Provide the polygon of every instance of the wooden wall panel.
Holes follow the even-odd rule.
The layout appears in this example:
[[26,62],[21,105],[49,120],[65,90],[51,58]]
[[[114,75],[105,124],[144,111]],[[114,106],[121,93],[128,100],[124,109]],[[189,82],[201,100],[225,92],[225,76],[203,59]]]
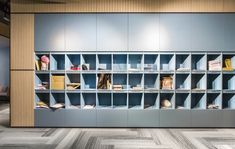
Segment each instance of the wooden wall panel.
[[14,127],[33,127],[34,125],[34,72],[32,71],[11,71],[11,96],[10,94],[11,99],[11,103],[10,107],[11,113],[11,126]]
[[66,10],[64,11],[69,12],[96,12],[96,4],[97,0],[84,0],[86,1],[82,0],[83,1],[79,0],[74,0],[70,2],[67,2],[65,5],[66,9],[65,7]]
[[127,11],[130,12],[159,12],[159,0],[129,0],[129,7]]
[[34,59],[33,55],[34,51],[34,15],[32,14],[12,14],[11,17],[11,42],[10,40],[11,48],[10,56],[11,58],[11,63],[10,68],[13,69],[34,69]]
[[10,2],[11,7],[11,11],[12,13],[23,12],[34,12],[34,0],[28,1],[30,0],[11,0],[11,4]]
[[191,12],[192,6],[192,0],[160,0],[160,12]]
[[223,12],[223,0],[193,0],[192,3],[192,12]]
[[235,0],[224,0],[224,12],[235,12]]
[[41,3],[36,3],[35,1],[34,8],[34,12],[36,13],[40,13],[55,12],[65,12],[66,8],[65,10],[65,1],[67,0],[62,0],[61,2],[57,3],[45,3],[47,2]]
[[129,4],[129,0],[97,0],[96,6],[97,8],[97,12],[128,12]]
[[0,35],[10,38],[9,37],[10,32],[9,34],[10,31],[10,29],[9,25],[5,24],[1,22],[0,23]]

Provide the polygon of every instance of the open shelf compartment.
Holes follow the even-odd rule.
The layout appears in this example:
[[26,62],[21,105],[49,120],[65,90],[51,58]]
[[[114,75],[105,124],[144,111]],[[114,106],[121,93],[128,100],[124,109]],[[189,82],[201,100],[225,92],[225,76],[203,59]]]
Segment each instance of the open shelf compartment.
[[177,93],[175,99],[175,108],[178,109],[190,109],[190,101],[191,97],[189,93]]
[[224,93],[223,96],[222,103],[223,109],[235,109],[235,93]]
[[99,71],[111,71],[112,69],[112,55],[110,54],[98,54],[98,66],[97,66]]
[[112,108],[112,97],[111,93],[98,93],[97,96],[97,108],[105,109],[108,108]]
[[52,106],[56,104],[63,104],[65,107],[65,93],[51,93],[50,104],[50,106]]
[[[207,109],[221,109],[222,107],[222,95],[219,93],[207,93]],[[216,106],[216,108],[212,108],[210,107],[211,105]]]
[[81,101],[80,98],[81,100],[80,93],[66,93],[66,108],[71,109],[80,109],[81,107]]
[[114,91],[127,90],[127,74],[113,74],[113,89]]
[[127,109],[128,108],[127,101],[127,93],[113,93],[113,108],[118,109]]
[[50,75],[48,74],[35,74],[35,90],[49,90],[50,88]]
[[175,97],[174,93],[160,93],[160,108],[163,109],[174,109],[175,108],[174,106],[175,100],[174,102],[175,98]]
[[192,74],[191,79],[191,86],[192,90],[197,90],[195,91],[199,90],[198,91],[202,90],[206,90],[206,75],[203,73],[199,73],[201,74]]
[[176,70],[179,71],[190,71],[191,67],[191,62],[190,64],[191,60],[190,62],[191,59],[190,54],[176,54]]
[[222,79],[221,74],[207,74],[207,89],[212,90],[221,90],[222,88]]
[[129,78],[128,89],[136,91],[141,90],[143,90],[143,74],[131,74],[127,75],[129,76],[128,80]]
[[82,97],[81,100],[82,98],[81,103],[82,109],[94,109],[96,106],[96,93],[82,93]]
[[192,71],[205,71],[207,70],[206,65],[207,67],[206,55],[204,54],[192,54],[191,59],[191,67]]
[[50,57],[51,62],[50,65],[51,63],[50,67],[52,71],[61,71],[65,70],[65,54],[51,54],[51,59]]
[[129,54],[128,61],[128,71],[140,71],[144,69],[142,69],[143,59],[143,55],[141,54]]
[[81,60],[82,67],[82,71],[95,71],[96,69],[96,54],[83,54],[82,57],[82,62]]
[[144,96],[144,109],[158,109],[159,107],[159,94],[157,93],[145,93]]
[[147,72],[153,72],[151,71],[155,72],[159,70],[160,69],[159,66],[159,58],[158,54],[145,54],[144,57],[144,71]]
[[211,54],[207,54],[207,70],[210,71],[221,71],[222,69],[222,55],[218,53],[216,54],[217,53],[213,54],[215,53],[209,53]]
[[96,74],[82,74],[81,87],[82,90],[95,90],[96,88]]
[[80,74],[68,73],[67,72],[66,79],[66,89],[69,90],[79,90],[81,87]]
[[129,94],[128,102],[129,100],[128,104],[128,108],[131,109],[143,109],[143,94],[141,93],[129,93],[128,96]]
[[37,107],[37,103],[40,102],[41,102],[45,103],[49,108],[50,104],[50,94],[48,93],[35,93],[35,108],[39,108],[41,107]]
[[127,71],[127,54],[117,54],[113,55],[113,71],[117,71],[118,72],[123,71]]
[[223,89],[226,90],[235,90],[235,74],[223,74]]
[[144,89],[147,90],[159,90],[159,75],[157,74],[144,74]]
[[191,86],[190,74],[176,74],[176,89],[179,90],[190,90]]
[[225,71],[232,72],[230,71],[234,72],[235,70],[235,54],[223,54],[223,71]]
[[191,109],[206,109],[206,94],[204,93],[192,93],[191,96]]
[[[45,71],[43,72],[48,71],[50,70],[50,54],[45,54],[39,53],[41,54],[37,53],[35,55],[35,70],[38,71]],[[46,64],[45,66],[45,62],[43,66],[41,59],[42,61],[42,56],[44,59],[44,56],[49,59],[49,64]]]
[[160,70],[163,71],[174,71],[175,69],[175,55],[173,54],[160,54]]
[[65,67],[67,71],[80,71],[81,69],[80,61],[81,63],[80,58],[80,54],[67,54],[66,57],[66,62]]

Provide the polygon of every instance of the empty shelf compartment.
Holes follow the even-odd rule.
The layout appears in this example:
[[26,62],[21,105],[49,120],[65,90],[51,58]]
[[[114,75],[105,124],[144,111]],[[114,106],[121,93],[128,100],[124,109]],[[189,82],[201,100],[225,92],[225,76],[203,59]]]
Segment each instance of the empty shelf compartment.
[[158,65],[158,59],[159,59],[157,54],[145,54],[144,57],[144,71],[158,71],[159,70]]
[[174,71],[175,69],[175,60],[174,56],[175,58],[174,54],[161,54],[160,57],[160,70],[163,71]]
[[127,86],[131,88],[129,89],[136,90],[142,90],[143,88],[143,75],[141,74],[129,74],[129,84],[128,85],[130,86]]
[[129,96],[129,106],[128,104],[129,109],[143,109],[143,94],[141,93],[130,93]]
[[125,93],[113,93],[113,108],[122,109],[127,109],[128,105],[127,107],[127,94]]
[[82,93],[82,99],[81,104],[83,109],[94,109],[96,106],[96,94],[94,93]]
[[206,109],[206,94],[204,93],[192,93],[191,96],[191,109]]
[[191,57],[192,62],[191,63],[191,67],[192,71],[205,71],[206,69],[207,64],[206,61],[206,55],[204,54],[192,54],[192,59]]
[[190,55],[188,54],[177,54],[176,57],[176,70],[179,71],[190,71],[191,67],[189,66],[191,65],[190,62]]
[[189,93],[178,93],[176,94],[175,103],[175,108],[178,109],[190,109],[190,98],[191,98]]
[[81,106],[80,93],[67,93],[66,97],[67,99],[67,101],[66,108],[73,109],[77,109],[81,108]]
[[206,90],[206,76],[203,72],[202,74],[192,74],[191,81],[191,86],[192,90],[200,90],[198,91],[202,90]]
[[223,109],[235,109],[235,93],[224,93],[223,96],[222,103]]
[[129,56],[128,67],[128,71],[141,71],[142,69],[142,64],[143,62],[142,58],[142,54],[130,54]]
[[113,74],[113,89],[114,91],[123,90],[127,90],[127,74]]
[[50,106],[51,108],[56,109],[65,108],[65,94],[63,93],[52,93],[51,95]]
[[113,55],[113,71],[127,71],[127,55],[125,54],[117,54]]
[[207,74],[207,89],[216,90],[221,90],[222,88],[222,83],[221,85],[222,81],[222,78],[220,74]]
[[228,90],[235,90],[235,75],[233,74],[223,74],[223,89]]
[[96,75],[94,74],[82,74],[82,78],[81,83],[83,91],[84,90],[89,90],[94,89],[92,90],[96,89]]
[[61,70],[65,70],[65,55],[63,54],[52,54],[51,57],[51,61],[50,65],[51,63],[50,67],[52,71],[54,70],[58,70],[56,71]]
[[190,78],[190,74],[176,74],[176,89],[183,90],[190,90],[191,85],[190,80],[191,82]]
[[112,70],[112,55],[108,54],[99,54],[98,57],[98,69],[99,71]]
[[159,75],[157,74],[144,74],[144,89],[147,90],[158,90],[159,88]]
[[98,93],[97,98],[98,96],[97,104],[97,108],[112,108],[112,97],[110,93]]
[[144,108],[147,109],[155,109],[159,108],[159,94],[157,93],[145,93],[144,96]]

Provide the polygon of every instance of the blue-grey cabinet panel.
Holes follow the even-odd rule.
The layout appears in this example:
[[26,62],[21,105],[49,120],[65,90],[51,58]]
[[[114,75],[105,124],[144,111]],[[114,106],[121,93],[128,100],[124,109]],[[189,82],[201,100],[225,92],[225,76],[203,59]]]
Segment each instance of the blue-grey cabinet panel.
[[127,127],[127,110],[116,110],[110,109],[112,110],[104,109],[98,109],[97,112],[97,126],[100,127]]
[[192,127],[221,127],[223,122],[222,121],[223,111],[221,110],[192,110]]
[[191,111],[189,110],[160,110],[160,127],[191,127]]
[[48,109],[35,109],[35,127],[64,127],[65,125],[65,111],[66,111],[65,109],[61,109],[53,111],[54,110]]
[[65,124],[66,127],[96,127],[96,112],[95,108],[94,110],[86,110],[70,109],[66,109]]
[[35,17],[35,50],[38,51],[64,51],[65,49],[65,18],[63,14],[36,14]]
[[128,110],[128,127],[159,127],[159,110]]
[[234,43],[235,39],[235,14],[225,14],[224,17],[225,17],[224,20],[224,34],[225,32],[224,37],[224,49],[221,50],[230,51],[234,51],[235,49],[235,41]]
[[212,51],[217,50],[222,50],[224,46],[224,35],[224,15],[222,14],[192,14],[192,46],[191,50],[208,50]]
[[160,14],[160,50],[175,50],[173,51],[182,50],[191,50],[191,38],[192,32],[191,28],[192,24],[191,17],[193,15],[189,14],[166,14],[162,13],[164,14]]
[[159,48],[159,15],[157,14],[129,14],[129,50],[132,51],[157,51]]
[[128,47],[127,45],[128,41],[128,14],[98,14],[97,17],[97,50],[104,51],[114,51],[112,50],[119,51],[126,51]]
[[65,28],[66,50],[69,51],[77,51],[81,50],[85,51],[89,50],[90,51],[96,51],[96,15],[94,14],[65,14]]
[[222,127],[235,127],[235,110],[223,110],[223,121],[222,119],[223,124]]

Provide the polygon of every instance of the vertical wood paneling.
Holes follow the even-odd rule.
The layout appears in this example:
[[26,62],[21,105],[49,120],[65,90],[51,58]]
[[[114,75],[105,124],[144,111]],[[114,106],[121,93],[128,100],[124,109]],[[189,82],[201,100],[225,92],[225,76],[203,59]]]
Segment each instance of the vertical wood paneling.
[[235,0],[224,0],[224,12],[235,12]]
[[129,2],[129,0],[97,0],[97,12],[128,12]]
[[34,78],[34,72],[32,71],[11,71],[11,126],[16,127],[33,127],[34,125]]
[[223,0],[193,0],[192,3],[192,12],[223,12]]
[[97,0],[82,0],[84,1],[79,0],[75,0],[72,2],[68,2],[65,4],[66,8],[66,12],[96,12],[96,4]]
[[11,69],[34,69],[34,60],[33,56],[34,48],[34,15],[32,14],[12,14],[11,17],[11,50],[10,54],[11,58]]
[[192,4],[192,0],[160,0],[160,12],[191,12]]
[[11,11],[12,13],[19,12],[34,12],[34,0],[28,1],[30,0],[11,0],[10,4],[11,6]]
[[159,0],[129,0],[129,9],[126,11],[131,12],[159,12]]
[[60,0],[60,2],[56,3],[43,2],[42,4],[42,2],[38,3],[35,2],[34,7],[34,12],[44,12],[42,13],[51,12],[65,12],[66,9],[65,8],[66,0]]

